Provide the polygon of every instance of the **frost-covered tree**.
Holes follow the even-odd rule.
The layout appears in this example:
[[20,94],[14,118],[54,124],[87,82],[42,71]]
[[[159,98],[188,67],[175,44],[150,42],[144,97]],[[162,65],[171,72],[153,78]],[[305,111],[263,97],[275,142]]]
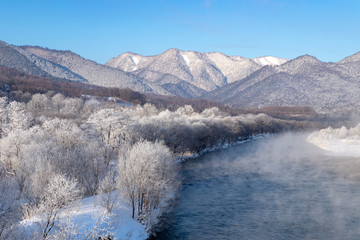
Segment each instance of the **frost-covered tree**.
[[93,135],[99,139],[100,143],[100,150],[102,154],[104,163],[105,165],[109,165],[110,161],[116,158],[117,151],[119,147],[124,140],[126,123],[127,120],[122,113],[113,109],[102,109],[91,115],[88,119],[87,123],[90,124],[89,131]]
[[26,105],[23,103],[12,101],[14,102],[10,102],[7,106],[8,123],[8,127],[6,129],[6,133],[8,133],[17,129],[21,129],[25,130],[29,128],[31,126],[32,122],[33,119],[31,115],[26,112]]
[[87,117],[92,114],[99,110],[101,106],[100,102],[98,100],[94,99],[90,99],[85,102],[82,111],[82,115],[85,115]]
[[43,240],[48,238],[51,231],[56,227],[56,223],[58,216],[59,210],[63,207],[67,206],[71,203],[79,198],[82,192],[78,188],[76,180],[67,179],[65,176],[59,174],[55,174],[52,179],[44,190],[42,200],[39,205],[39,211],[42,215],[44,220],[42,228],[42,238]]
[[75,118],[80,116],[83,105],[84,104],[82,99],[78,98],[65,98],[64,101],[64,105],[62,109],[60,111],[64,116],[70,118],[70,117]]
[[0,138],[2,138],[5,134],[6,131],[8,127],[8,120],[7,103],[8,105],[7,99],[6,97],[2,97],[1,99],[0,97]]
[[34,94],[31,99],[27,104],[27,108],[35,115],[39,115],[43,114],[49,110],[50,109],[50,105],[51,103],[49,98],[44,94]]
[[31,133],[27,130],[17,129],[7,134],[8,135],[0,140],[0,150],[1,148],[0,162],[5,168],[7,174],[13,175],[19,182],[21,189],[23,185],[29,172],[26,166],[26,160],[25,155],[27,146],[31,141]]
[[170,151],[163,143],[159,142],[154,143],[145,141],[141,141],[119,154],[118,171],[118,185],[123,197],[131,202],[132,210],[132,217],[135,218],[135,214],[137,214],[136,218],[145,223],[149,230],[154,225],[159,214],[165,209],[170,200],[174,197],[178,184],[178,166]]
[[100,203],[106,210],[108,214],[110,214],[115,205],[116,201],[118,197],[118,193],[116,190],[116,181],[115,177],[113,173],[109,174],[103,178],[98,187],[97,192],[100,196]]
[[52,108],[55,113],[59,113],[60,112],[63,107],[64,109],[65,103],[64,104],[65,96],[60,93],[57,93],[59,94],[56,94],[51,98],[51,102]]
[[96,165],[96,164],[100,158],[97,152],[100,147],[96,144],[96,140],[90,138],[73,120],[55,118],[44,122],[42,127],[47,135],[47,138],[52,142],[52,146],[50,150],[50,156],[49,160],[57,171],[72,177],[78,179],[79,183],[86,187],[87,192],[94,192],[96,191],[98,179],[94,179],[92,171],[95,164],[100,175],[101,174],[105,175],[102,165]]

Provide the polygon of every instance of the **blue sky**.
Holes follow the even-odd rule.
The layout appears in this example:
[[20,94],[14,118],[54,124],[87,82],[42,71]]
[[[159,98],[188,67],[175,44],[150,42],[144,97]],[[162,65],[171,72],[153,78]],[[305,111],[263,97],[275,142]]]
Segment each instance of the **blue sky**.
[[269,55],[286,58],[292,58],[305,54],[313,55],[323,61],[338,61],[347,56],[360,51],[360,0],[354,0],[228,0],[101,0],[0,0],[0,40],[16,45],[37,45],[53,49],[70,50],[92,60],[102,63],[126,51],[147,55],[159,54],[170,48],[178,48],[184,50],[193,50],[202,52],[219,51],[229,55],[238,55],[246,57],[253,57]]

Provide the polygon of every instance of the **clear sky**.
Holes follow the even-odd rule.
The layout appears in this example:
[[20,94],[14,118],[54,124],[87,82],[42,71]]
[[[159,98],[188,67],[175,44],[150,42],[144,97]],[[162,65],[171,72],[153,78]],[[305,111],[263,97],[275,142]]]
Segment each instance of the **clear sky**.
[[360,51],[360,0],[199,0],[40,0],[0,0],[0,40],[16,45],[36,45],[53,49],[70,50],[86,58],[104,63],[111,58],[128,51],[146,55],[159,54],[170,48],[178,48],[184,50],[193,50],[201,52],[219,51],[229,55],[238,55],[246,57],[253,57],[270,55],[278,57],[291,58],[306,54],[312,55],[323,61],[338,61],[347,56]]

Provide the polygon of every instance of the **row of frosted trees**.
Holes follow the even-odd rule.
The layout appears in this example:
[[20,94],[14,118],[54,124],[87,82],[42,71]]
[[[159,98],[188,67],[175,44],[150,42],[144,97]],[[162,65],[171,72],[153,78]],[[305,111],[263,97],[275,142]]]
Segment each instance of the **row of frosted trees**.
[[94,99],[85,101],[77,98],[67,98],[60,94],[35,94],[28,103],[8,102],[6,98],[0,98],[0,237],[5,239],[20,233],[18,222],[22,219],[41,215],[43,219],[38,238],[47,239],[59,233],[61,229],[56,224],[59,209],[85,196],[100,194],[104,197],[104,205],[110,213],[114,203],[114,191],[119,192],[119,196],[129,202],[132,209],[132,217],[142,222],[150,231],[174,197],[179,184],[178,173],[178,164],[174,156],[180,157],[185,153],[195,154],[205,149],[250,137],[254,134],[279,131],[286,125],[263,114],[253,115],[231,116],[215,108],[207,109],[200,113],[194,112],[191,106],[185,106],[174,111],[160,110],[151,105],[127,107],[120,107],[115,104],[101,103]]

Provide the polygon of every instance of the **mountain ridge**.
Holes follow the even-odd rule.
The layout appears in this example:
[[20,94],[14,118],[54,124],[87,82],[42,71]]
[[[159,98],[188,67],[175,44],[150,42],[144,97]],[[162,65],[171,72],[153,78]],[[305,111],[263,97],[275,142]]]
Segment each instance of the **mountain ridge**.
[[242,107],[251,107],[260,108],[270,106],[283,106],[287,105],[296,106],[301,106],[305,105],[313,107],[317,111],[322,112],[345,111],[360,111],[360,61],[340,61],[335,63],[329,62],[323,62],[312,56],[308,55],[303,55],[289,61],[281,65],[274,67],[269,66],[261,68],[242,80],[232,83],[221,89],[204,94],[203,98],[208,100],[213,99],[222,103]]
[[40,47],[24,46],[20,46],[23,50],[37,56],[65,67],[88,80],[88,82],[94,84],[107,87],[120,87],[124,88],[128,87],[134,90],[145,92],[151,92],[156,89],[158,93],[167,93],[163,89],[156,86],[151,86],[146,83],[140,78],[134,76],[118,69],[114,69],[109,67],[84,58],[79,55],[68,50],[65,51],[61,50],[53,50]]
[[[134,74],[144,78],[152,82],[162,82],[159,84],[166,85],[171,84],[184,85],[190,84],[197,88],[201,89],[207,92],[220,88],[230,83],[244,78],[255,71],[266,65],[278,65],[286,62],[289,60],[268,56],[251,59],[239,56],[229,56],[219,52],[213,52],[203,53],[195,51],[187,51],[171,48],[158,55],[144,56],[136,53],[128,52],[119,55],[109,60],[105,65],[120,69]],[[199,94],[190,93],[185,90],[182,94],[198,97]],[[169,79],[168,82],[163,79]],[[132,61],[136,58],[136,62]]]
[[111,59],[104,65],[88,60],[69,50],[56,50],[35,46],[15,46],[0,41],[0,65],[17,69],[26,73],[44,77],[63,78],[68,80],[85,82],[101,86],[127,88],[142,92],[179,96],[189,98],[199,98],[242,107],[259,107],[291,105],[296,106],[309,105],[319,111],[338,111],[355,109],[360,112],[360,51],[337,62],[324,62],[311,55],[306,54],[290,60],[268,56],[253,58],[247,58],[240,56],[229,56],[220,52],[211,52],[205,53],[194,51],[185,51],[174,48],[169,49],[161,54],[150,56],[144,56],[131,52],[126,52]]

